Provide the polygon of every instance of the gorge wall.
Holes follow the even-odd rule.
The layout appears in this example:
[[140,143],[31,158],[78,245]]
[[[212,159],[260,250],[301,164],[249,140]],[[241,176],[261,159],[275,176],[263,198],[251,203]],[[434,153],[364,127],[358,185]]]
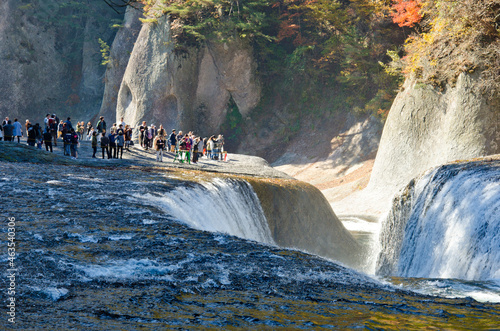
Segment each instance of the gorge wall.
[[[412,179],[430,168],[456,160],[470,159],[500,153],[500,109],[494,104],[500,99],[489,101],[477,90],[478,76],[461,73],[454,87],[449,87],[443,92],[411,79],[406,81],[401,92],[397,95],[385,124],[370,180],[366,189],[339,202],[335,210],[343,214],[351,213],[374,214],[380,215],[389,209],[392,196],[406,185]],[[355,206],[354,201],[366,201],[362,206]]]
[[144,24],[138,36],[123,77],[118,95],[116,118],[124,117],[126,122],[136,126],[143,121],[150,123],[166,125],[167,129],[193,130],[200,134],[208,135],[218,132],[227,112],[231,98],[243,117],[260,101],[260,85],[255,75],[255,65],[250,47],[239,40],[225,43],[207,43],[199,48],[188,49],[187,53],[177,54],[171,35],[168,17],[164,16],[156,23]]
[[500,109],[491,105],[475,88],[477,79],[467,74],[460,74],[455,87],[448,87],[445,92],[441,92],[427,85],[419,84],[412,80],[408,80],[394,102],[385,125],[370,182],[368,187],[383,187],[400,188],[408,183],[411,179],[429,168],[454,160],[471,158],[500,153]]
[[112,40],[115,31],[108,28],[110,20],[120,18],[118,14],[108,9],[102,1],[92,0],[85,4],[75,2],[67,6],[54,0],[42,1],[23,1],[5,0],[0,3],[0,57],[2,65],[0,67],[0,112],[2,116],[18,117],[23,122],[27,117],[33,123],[42,122],[46,114],[56,112],[61,118],[77,114],[87,119],[98,112],[104,87],[103,76],[105,68],[100,65],[101,61],[98,39]]

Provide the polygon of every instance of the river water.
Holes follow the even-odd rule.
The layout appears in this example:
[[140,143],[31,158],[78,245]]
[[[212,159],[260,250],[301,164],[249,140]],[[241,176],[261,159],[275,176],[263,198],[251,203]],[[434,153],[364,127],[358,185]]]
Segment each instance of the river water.
[[[444,289],[439,297],[423,290],[426,286],[443,289],[451,283],[480,288],[486,284],[448,280],[402,278],[380,279],[340,265],[333,261],[294,250],[276,247],[262,223],[260,207],[242,202],[254,199],[246,184],[211,181],[206,183],[186,185],[166,173],[124,169],[99,169],[82,167],[10,163],[0,162],[0,209],[3,220],[0,265],[2,290],[9,286],[7,267],[7,217],[16,218],[16,324],[8,322],[7,307],[3,305],[0,326],[23,330],[48,329],[123,330],[130,329],[155,330],[179,328],[184,329],[251,329],[316,329],[320,328],[386,330],[436,329],[471,330],[499,329],[500,307],[498,303],[450,296]],[[219,226],[234,222],[233,235],[224,232]],[[1,290],[1,300],[5,303],[8,298],[7,291]],[[251,226],[244,226],[246,216],[254,220]],[[221,207],[238,210],[221,211]],[[433,282],[443,282],[432,287]]]

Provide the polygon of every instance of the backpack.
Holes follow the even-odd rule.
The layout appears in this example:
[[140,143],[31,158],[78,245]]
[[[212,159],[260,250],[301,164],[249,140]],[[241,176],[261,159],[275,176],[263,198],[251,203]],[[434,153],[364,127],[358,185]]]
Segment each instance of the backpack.
[[34,127],[30,127],[28,130],[28,138],[30,138],[30,140],[34,140],[36,137],[36,131]]
[[76,144],[78,143],[78,135],[75,133],[74,132],[71,136],[71,143]]
[[72,135],[68,133],[66,134],[65,134],[63,139],[64,141],[64,143],[69,144],[72,142]]
[[102,132],[102,121],[99,120],[96,126],[96,128],[98,132]]

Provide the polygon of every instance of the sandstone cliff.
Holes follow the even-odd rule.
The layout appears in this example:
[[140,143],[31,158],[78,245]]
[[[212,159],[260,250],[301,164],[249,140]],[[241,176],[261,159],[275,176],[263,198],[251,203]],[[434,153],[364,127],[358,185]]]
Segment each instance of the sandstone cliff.
[[0,112],[2,116],[18,117],[23,121],[27,118],[34,122],[42,122],[46,113],[56,112],[61,118],[78,114],[83,120],[89,118],[91,113],[97,113],[102,99],[104,68],[100,65],[101,59],[97,38],[112,39],[114,32],[109,29],[109,20],[120,17],[104,5],[102,1],[93,0],[86,4],[73,3],[67,7],[55,0],[41,1],[23,1],[5,0],[0,3],[0,85]]
[[143,122],[166,125],[167,130],[174,128],[178,130],[193,130],[200,134],[208,135],[218,132],[224,119],[231,99],[235,102],[241,114],[246,115],[260,100],[260,85],[255,75],[255,65],[250,47],[237,40],[225,43],[209,42],[199,48],[192,48],[187,53],[177,54],[171,35],[168,17],[161,17],[156,24],[144,24],[136,41],[119,91],[116,118],[124,117],[126,122],[136,126]]
[[139,19],[142,15],[141,11],[132,7],[127,7],[124,19],[122,26],[117,33],[110,48],[110,61],[107,66],[105,77],[105,86],[100,114],[110,121],[115,120],[116,113],[118,94],[124,74],[128,64],[129,58],[142,25]]
[[442,93],[428,86],[417,84],[411,80],[407,81],[402,92],[397,95],[384,128],[378,152],[369,186],[381,188],[385,187],[400,188],[408,183],[411,179],[429,168],[451,161],[459,159],[468,159],[498,153],[500,152],[500,110],[492,106],[475,89],[476,79],[466,74],[461,74],[455,87],[451,87]]
[[[443,93],[425,84],[418,84],[412,80],[407,80],[403,88],[394,101],[385,125],[368,187],[362,192],[358,192],[335,205],[336,212],[343,214],[357,213],[373,215],[379,215],[388,210],[392,196],[407,184],[413,178],[432,167],[456,160],[468,159],[500,153],[500,110],[479,93],[476,89],[478,79],[466,74],[460,74],[455,87],[448,87]],[[363,204],[356,204],[355,201],[363,201]]]

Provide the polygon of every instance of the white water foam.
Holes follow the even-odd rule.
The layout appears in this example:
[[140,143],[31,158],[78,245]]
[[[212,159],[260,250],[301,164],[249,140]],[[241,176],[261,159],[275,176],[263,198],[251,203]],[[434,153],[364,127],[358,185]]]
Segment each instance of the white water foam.
[[188,186],[178,187],[167,193],[159,195],[135,195],[134,198],[138,201],[158,207],[180,221],[195,229],[229,234],[242,238],[270,244],[274,244],[266,219],[257,196],[250,184],[244,181],[217,178],[210,182],[202,182]]

